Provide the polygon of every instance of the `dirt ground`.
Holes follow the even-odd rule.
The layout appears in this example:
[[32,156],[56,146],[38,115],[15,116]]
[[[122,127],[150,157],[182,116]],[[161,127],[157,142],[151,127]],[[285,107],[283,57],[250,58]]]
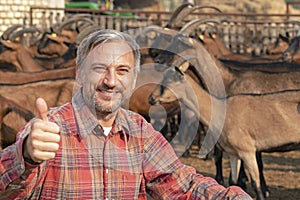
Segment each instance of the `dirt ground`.
[[[290,151],[292,152],[276,153],[263,153],[264,173],[266,181],[270,191],[270,196],[266,199],[271,200],[300,200],[300,151]],[[196,168],[198,173],[214,178],[215,174],[215,170],[214,159],[204,160],[198,158],[197,156],[198,148],[194,145],[191,150],[191,154],[188,158],[181,157],[180,159],[183,163],[187,164]],[[223,171],[225,186],[228,186],[229,166],[228,158],[225,154],[223,161]],[[255,200],[255,194],[251,187],[251,183],[248,182],[247,187],[247,191]]]

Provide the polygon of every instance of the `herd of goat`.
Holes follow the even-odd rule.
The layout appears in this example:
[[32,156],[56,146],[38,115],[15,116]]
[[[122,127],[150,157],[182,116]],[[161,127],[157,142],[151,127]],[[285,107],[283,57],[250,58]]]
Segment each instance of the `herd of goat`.
[[[138,77],[136,88],[130,100],[124,106],[142,115],[164,133],[161,123],[172,124],[171,129],[179,141],[187,147],[183,149],[176,149],[175,140],[170,140],[177,154],[185,153],[185,149],[190,146],[198,132],[206,133],[200,153],[206,154],[214,149],[216,153],[217,179],[222,184],[222,151],[229,154],[231,166],[231,184],[238,184],[238,174],[244,170],[239,163],[248,170],[258,199],[263,199],[268,196],[268,192],[263,175],[261,152],[289,151],[299,149],[300,145],[300,68],[299,37],[290,38],[279,34],[277,42],[268,47],[269,54],[258,56],[232,53],[224,44],[218,35],[218,31],[207,31],[206,26],[211,30],[217,30],[218,24],[222,23],[222,19],[208,19],[204,18],[183,22],[188,13],[187,9],[196,9],[190,4],[183,4],[174,12],[166,26],[151,25],[137,31],[134,36],[141,48],[141,71]],[[34,103],[37,97],[43,97],[50,107],[61,105],[71,100],[75,79],[75,60],[77,47],[81,40],[92,31],[100,29],[87,15],[77,14],[45,32],[32,27],[28,28],[21,25],[13,25],[2,34],[0,42],[0,145],[0,150],[13,143],[19,129],[36,114]],[[167,119],[168,123],[164,121],[160,123],[161,119]],[[173,121],[180,118],[180,123]]]

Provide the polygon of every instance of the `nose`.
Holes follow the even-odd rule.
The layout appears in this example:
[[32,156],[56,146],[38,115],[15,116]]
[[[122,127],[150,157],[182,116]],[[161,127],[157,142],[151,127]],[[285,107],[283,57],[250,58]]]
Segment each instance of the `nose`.
[[110,69],[108,70],[107,70],[105,75],[104,82],[108,87],[112,88],[116,86],[116,81],[117,79],[115,70]]
[[151,59],[155,59],[159,54],[160,50],[156,48],[150,48],[149,51],[149,55],[153,58]]

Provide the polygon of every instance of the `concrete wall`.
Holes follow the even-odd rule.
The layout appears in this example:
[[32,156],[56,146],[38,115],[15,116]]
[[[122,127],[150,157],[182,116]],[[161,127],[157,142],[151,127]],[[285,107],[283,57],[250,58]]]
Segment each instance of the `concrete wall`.
[[[29,25],[29,15],[30,7],[33,6],[49,7],[62,8],[64,7],[64,0],[0,0],[0,34],[1,34],[9,27],[16,24],[22,24]],[[34,23],[34,24],[39,27],[42,25],[38,23],[40,23],[42,19],[42,13],[35,13],[33,17],[35,18]],[[56,11],[53,15],[54,16],[56,15]],[[50,16],[45,16],[48,17]]]

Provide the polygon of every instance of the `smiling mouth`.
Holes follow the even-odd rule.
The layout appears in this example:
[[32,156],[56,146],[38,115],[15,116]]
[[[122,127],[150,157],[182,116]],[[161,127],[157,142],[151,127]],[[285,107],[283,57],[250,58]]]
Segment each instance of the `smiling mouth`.
[[96,90],[98,94],[99,94],[106,99],[109,99],[110,100],[113,96],[117,94],[117,91],[113,90],[106,90],[98,88],[97,90]]

